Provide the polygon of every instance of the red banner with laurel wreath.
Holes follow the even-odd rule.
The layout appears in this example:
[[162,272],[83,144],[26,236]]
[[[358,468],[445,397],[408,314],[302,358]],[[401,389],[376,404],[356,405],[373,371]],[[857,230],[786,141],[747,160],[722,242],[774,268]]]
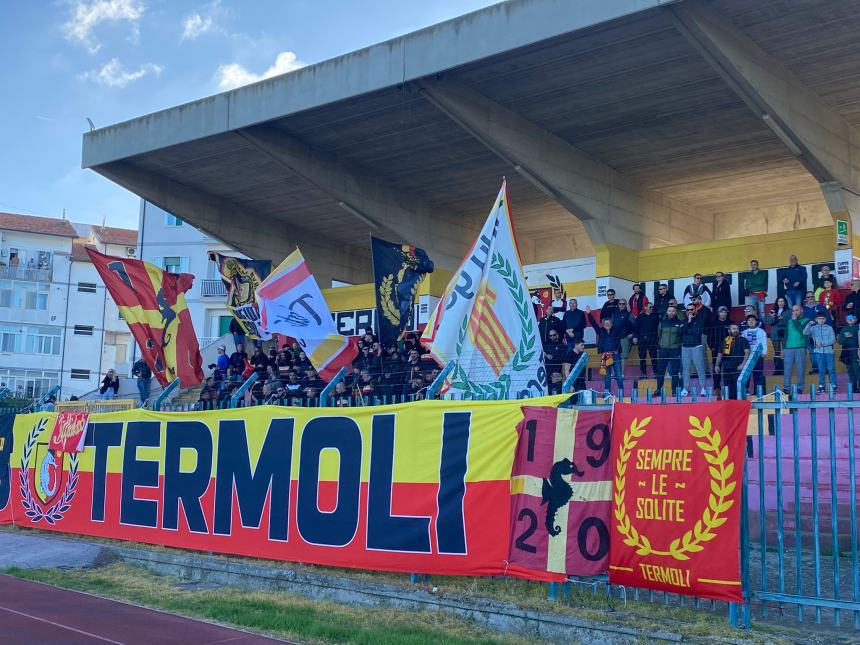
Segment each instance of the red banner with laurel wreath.
[[614,584],[648,588],[699,597],[736,602],[742,601],[739,556],[739,528],[746,428],[751,405],[746,400],[680,405],[653,405],[619,404],[614,409],[612,429],[612,457],[614,485],[611,529],[609,579]]

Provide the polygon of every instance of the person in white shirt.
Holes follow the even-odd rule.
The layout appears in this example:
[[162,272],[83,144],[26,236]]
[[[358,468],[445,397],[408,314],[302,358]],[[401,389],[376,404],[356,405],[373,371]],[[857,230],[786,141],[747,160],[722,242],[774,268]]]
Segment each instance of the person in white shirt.
[[689,305],[695,296],[700,296],[702,304],[710,308],[711,302],[711,293],[709,288],[703,283],[701,274],[698,273],[693,276],[693,283],[686,287],[683,295],[683,299],[685,306]]
[[[764,365],[764,358],[768,353],[768,340],[767,335],[763,329],[759,326],[759,321],[757,316],[751,314],[746,317],[747,328],[741,331],[741,336],[747,341],[750,347],[750,352],[748,360],[752,360],[758,346],[762,346],[762,353],[753,367],[752,378],[753,388],[757,393],[759,386],[764,390],[766,385],[763,371]],[[740,367],[740,372],[742,372],[747,363]]]

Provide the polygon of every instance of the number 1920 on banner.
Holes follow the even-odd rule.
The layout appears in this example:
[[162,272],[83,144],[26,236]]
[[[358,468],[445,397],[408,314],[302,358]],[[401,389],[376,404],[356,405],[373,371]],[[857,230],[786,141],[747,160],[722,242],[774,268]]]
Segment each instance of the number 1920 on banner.
[[518,429],[520,434],[512,472],[511,543],[509,559],[511,563],[559,574],[589,576],[607,572],[610,534],[609,525],[611,508],[610,411],[581,411],[543,407],[528,407]]

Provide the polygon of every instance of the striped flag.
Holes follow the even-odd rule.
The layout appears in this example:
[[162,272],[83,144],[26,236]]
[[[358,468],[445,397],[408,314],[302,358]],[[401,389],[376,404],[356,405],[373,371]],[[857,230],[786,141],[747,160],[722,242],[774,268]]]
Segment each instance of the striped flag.
[[331,314],[321,292],[298,248],[286,258],[262,283],[257,289],[256,296],[260,311],[260,325],[265,332],[279,334],[296,338],[322,379],[327,381],[334,377],[342,366],[349,369],[357,353],[357,347],[350,339],[337,333]]
[[512,223],[506,186],[504,182],[493,207],[477,239],[450,282],[428,322],[421,340],[441,366],[453,364],[445,389],[464,398],[487,399],[530,398],[546,393],[546,374],[536,318],[522,268]]
[[196,335],[184,295],[192,286],[194,278],[192,274],[171,274],[148,262],[106,255],[85,246],[88,254],[140,348],[144,359],[161,385],[165,386],[178,377],[184,387],[197,386],[203,379],[202,360]]

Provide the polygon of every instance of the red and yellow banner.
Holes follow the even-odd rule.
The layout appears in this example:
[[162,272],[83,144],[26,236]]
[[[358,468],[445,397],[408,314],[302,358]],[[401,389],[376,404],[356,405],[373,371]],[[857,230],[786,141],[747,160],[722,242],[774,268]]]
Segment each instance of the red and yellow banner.
[[680,405],[619,404],[615,406],[612,427],[612,459],[614,483],[610,547],[610,583],[649,588],[694,596],[734,602],[742,602],[739,556],[739,526],[746,431],[750,403],[744,400]]
[[163,387],[178,377],[186,388],[196,385],[203,381],[202,360],[196,335],[184,295],[192,286],[194,278],[192,274],[173,274],[147,262],[105,255],[87,247],[86,250],[141,350],[142,356]]
[[[193,413],[161,413],[139,410],[90,415],[84,451],[77,454],[51,452],[48,444],[56,413],[21,414],[15,419],[10,499],[0,510],[0,520],[28,527],[222,553],[355,568],[452,575],[510,575],[541,580],[557,580],[560,576],[507,562],[510,539],[510,479],[519,422],[523,419],[522,401],[475,402],[427,401],[408,404],[344,409],[268,407]],[[536,398],[537,405],[558,405],[565,397]]]
[[610,411],[587,411],[546,407],[524,407],[525,417],[518,427],[520,434],[515,456],[511,485],[512,497],[510,562],[559,574],[585,576],[596,575],[607,571],[610,535],[609,530],[611,506]]

